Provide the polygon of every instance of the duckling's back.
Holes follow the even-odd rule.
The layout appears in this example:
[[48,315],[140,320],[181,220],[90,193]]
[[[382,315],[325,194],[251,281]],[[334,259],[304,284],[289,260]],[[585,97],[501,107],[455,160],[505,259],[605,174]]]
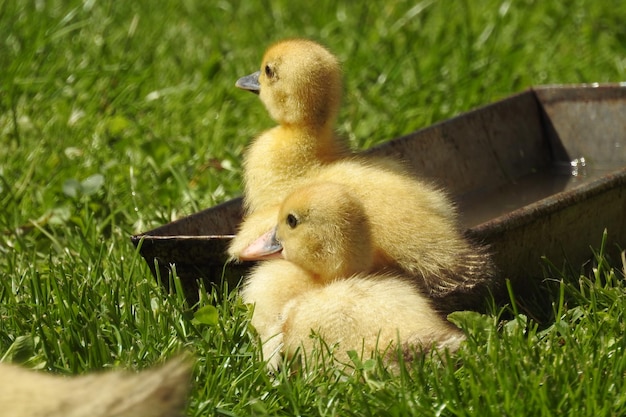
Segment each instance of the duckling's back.
[[431,184],[414,178],[399,165],[395,165],[387,161],[365,160],[358,158],[349,158],[338,162],[320,170],[314,180],[339,182],[349,188],[351,192],[361,200],[370,222],[373,245],[376,250],[375,266],[380,270],[395,268],[412,277],[428,296],[438,300],[438,306],[445,313],[460,307],[471,306],[495,284],[495,268],[485,247],[470,241],[459,228],[455,206],[443,191]]

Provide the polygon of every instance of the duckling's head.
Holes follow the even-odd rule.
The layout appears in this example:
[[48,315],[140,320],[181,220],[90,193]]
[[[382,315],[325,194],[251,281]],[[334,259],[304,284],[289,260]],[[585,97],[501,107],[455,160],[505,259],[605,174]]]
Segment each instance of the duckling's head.
[[369,270],[373,262],[373,252],[371,241],[369,222],[361,202],[348,191],[345,186],[333,183],[321,182],[298,189],[286,198],[280,208],[277,225],[275,229],[251,245],[246,252],[248,259],[267,258],[281,251],[283,257],[313,274],[323,281],[348,277],[360,272]]
[[236,86],[259,94],[271,117],[279,123],[286,125],[298,125],[316,128],[332,126],[338,113],[341,96],[341,70],[337,58],[322,46],[312,41],[303,39],[291,39],[274,44],[265,52],[260,71],[237,80]]

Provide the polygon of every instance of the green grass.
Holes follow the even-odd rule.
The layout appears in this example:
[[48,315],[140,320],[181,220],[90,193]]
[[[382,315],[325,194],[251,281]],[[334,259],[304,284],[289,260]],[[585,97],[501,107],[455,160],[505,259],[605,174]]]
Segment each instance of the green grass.
[[606,261],[603,251],[597,254],[598,267],[588,276],[550,271],[545,291],[553,295],[550,319],[540,325],[522,314],[515,303],[485,315],[466,313],[457,317],[469,338],[458,354],[443,361],[428,357],[407,366],[399,375],[389,375],[375,360],[356,364],[354,375],[346,375],[322,363],[311,371],[267,376],[248,320],[250,313],[234,292],[213,287],[201,293],[200,306],[216,305],[217,317],[194,318],[194,309],[177,294],[164,292],[129,242],[129,236],[231,198],[240,192],[241,153],[252,136],[272,124],[255,96],[234,89],[234,80],[255,70],[265,46],[283,37],[306,36],[327,44],[343,61],[346,93],[337,129],[357,148],[365,148],[538,84],[625,81],[626,73],[626,3],[620,0],[524,1],[395,1],[366,5],[323,0],[319,2],[165,1],[159,3],[110,1],[0,1],[0,358],[64,374],[121,366],[140,370],[186,349],[197,357],[189,415],[560,415],[626,415],[624,316],[626,301],[621,260]]

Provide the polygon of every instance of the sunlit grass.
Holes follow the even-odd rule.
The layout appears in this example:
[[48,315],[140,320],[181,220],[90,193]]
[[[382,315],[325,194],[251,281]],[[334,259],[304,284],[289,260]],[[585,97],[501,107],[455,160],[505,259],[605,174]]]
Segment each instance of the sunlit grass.
[[[550,302],[542,307],[541,322],[535,320],[532,300],[520,300],[482,315],[468,313],[456,317],[469,338],[458,354],[448,358],[421,358],[394,375],[375,360],[356,361],[350,372],[341,372],[322,359],[306,371],[267,375],[254,332],[248,325],[250,312],[233,291],[221,288],[202,289],[198,306],[189,305],[178,292],[163,290],[129,242],[129,236],[231,198],[240,192],[241,154],[252,136],[272,124],[255,96],[233,88],[236,79],[255,70],[267,44],[282,38],[302,35],[323,42],[340,57],[344,70],[345,95],[337,129],[357,148],[366,148],[538,84],[625,81],[626,73],[626,3],[617,0],[560,2],[472,0],[373,3],[201,1],[162,2],[8,1],[0,3],[0,333],[0,358],[67,375],[110,367],[144,368],[186,350],[195,355],[194,389],[188,415],[624,415],[624,273],[620,258],[607,263],[601,248],[591,275],[578,276],[579,265],[564,272],[547,267],[546,282],[539,286]],[[175,277],[160,277],[175,288],[181,284]],[[208,315],[193,318],[199,306]]]

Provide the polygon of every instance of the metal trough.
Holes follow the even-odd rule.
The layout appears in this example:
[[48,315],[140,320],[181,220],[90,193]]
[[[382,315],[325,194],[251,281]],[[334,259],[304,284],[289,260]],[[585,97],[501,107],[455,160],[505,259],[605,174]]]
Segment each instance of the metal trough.
[[[372,148],[366,154],[396,156],[405,160],[417,176],[433,180],[447,189],[459,205],[463,225],[471,236],[490,244],[503,279],[508,278],[519,284],[528,279],[542,276],[541,256],[545,256],[558,266],[565,261],[580,266],[591,257],[590,245],[598,246],[604,229],[608,230],[608,247],[615,249],[617,244],[626,244],[626,83],[611,85],[551,86],[534,88]],[[234,285],[250,265],[226,265],[225,250],[241,218],[241,199],[234,199],[131,238],[156,276],[157,268],[164,278],[173,264],[186,289],[194,289],[198,279],[219,284],[224,278]]]

